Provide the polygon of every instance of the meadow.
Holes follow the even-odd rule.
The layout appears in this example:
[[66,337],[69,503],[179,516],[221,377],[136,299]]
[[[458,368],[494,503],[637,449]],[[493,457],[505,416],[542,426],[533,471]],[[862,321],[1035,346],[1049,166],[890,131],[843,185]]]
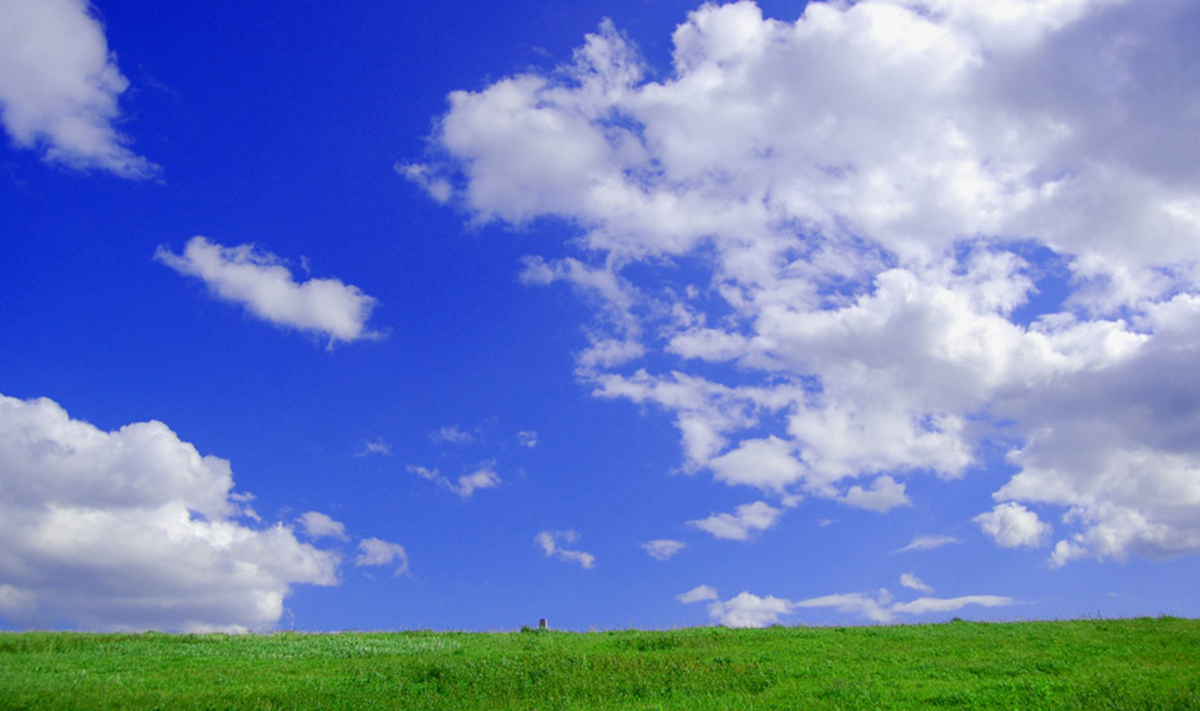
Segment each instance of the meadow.
[[33,632],[0,634],[0,709],[171,709],[488,709],[937,709],[1200,709],[1200,621],[1169,618],[1122,620],[946,624],[832,628],[781,627],[753,630],[714,628],[576,633],[534,630],[506,633],[426,632],[236,635],[108,634]]

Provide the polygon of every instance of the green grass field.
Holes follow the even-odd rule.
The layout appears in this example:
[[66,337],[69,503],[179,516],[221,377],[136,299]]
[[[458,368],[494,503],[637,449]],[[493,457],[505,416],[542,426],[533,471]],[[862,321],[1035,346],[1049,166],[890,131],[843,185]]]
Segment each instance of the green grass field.
[[1200,709],[1200,620],[1147,619],[989,624],[960,622],[918,626],[736,630],[700,628],[671,631],[460,633],[429,632],[247,635],[211,635],[32,633],[0,634],[0,708],[5,709],[459,709],[815,709]]

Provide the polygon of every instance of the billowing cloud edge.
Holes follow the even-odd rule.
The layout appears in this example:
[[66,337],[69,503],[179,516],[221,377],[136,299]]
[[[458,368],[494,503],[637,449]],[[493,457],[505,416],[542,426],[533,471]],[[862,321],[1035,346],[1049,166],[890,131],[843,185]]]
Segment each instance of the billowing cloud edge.
[[[107,432],[69,416],[61,406],[46,398],[25,401],[0,395],[0,550],[0,615],[8,624],[38,626],[66,624],[90,629],[259,630],[274,627],[283,612],[284,601],[294,585],[338,585],[340,554],[299,541],[291,527],[280,523],[263,527],[245,503],[254,497],[236,492],[229,461],[200,453],[160,421],[138,422]],[[345,535],[339,522],[311,511],[301,519],[310,537]]]
[[128,179],[150,179],[160,174],[162,168],[130,150],[131,139],[114,128],[122,119],[118,100],[130,84],[118,68],[116,54],[109,50],[105,30],[86,0],[39,0],[35,2],[6,2],[0,10],[0,122],[16,146],[38,150],[45,161],[81,171],[100,170]]
[[[926,474],[953,481],[980,467],[979,447],[988,440],[1007,443],[1017,474],[995,494],[998,502],[1066,511],[1051,562],[1200,552],[1197,407],[1177,409],[1196,387],[1186,357],[1200,331],[1200,175],[1177,148],[1196,142],[1178,101],[1198,93],[1199,70],[1168,86],[1155,69],[1164,61],[1197,70],[1186,31],[1198,24],[1194,5],[1170,0],[1145,13],[1145,3],[1099,0],[1043,5],[1011,1],[936,3],[865,0],[851,4],[812,2],[795,23],[767,19],[751,1],[700,7],[674,32],[674,71],[656,82],[612,23],[602,25],[559,73],[510,76],[476,92],[454,92],[432,139],[441,158],[401,171],[439,201],[457,204],[476,220],[522,224],[542,215],[562,216],[580,228],[579,253],[556,261],[530,256],[521,279],[531,284],[569,283],[598,305],[577,372],[597,396],[657,406],[676,418],[687,472],[709,471],[716,481],[785,499],[811,495],[882,511],[909,504],[903,478]],[[649,357],[678,359],[664,372],[642,365]],[[1072,73],[1071,66],[1104,66],[1104,72]]]

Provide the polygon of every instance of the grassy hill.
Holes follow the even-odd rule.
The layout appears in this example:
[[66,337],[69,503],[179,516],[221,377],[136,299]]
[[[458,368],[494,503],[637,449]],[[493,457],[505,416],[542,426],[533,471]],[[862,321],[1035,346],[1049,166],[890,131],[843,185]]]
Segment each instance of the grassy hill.
[[32,633],[0,634],[0,709],[407,709],[932,709],[1200,709],[1200,620],[1144,619],[989,624],[960,622],[918,626],[736,630],[701,628],[667,631],[463,633],[430,632],[245,635],[212,635]]

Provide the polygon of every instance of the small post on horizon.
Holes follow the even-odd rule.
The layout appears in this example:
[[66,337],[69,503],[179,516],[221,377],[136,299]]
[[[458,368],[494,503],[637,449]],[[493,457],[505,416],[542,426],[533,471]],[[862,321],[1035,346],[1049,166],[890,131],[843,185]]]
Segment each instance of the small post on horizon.
[[547,618],[540,618],[539,623],[539,630],[548,630],[548,622]]

